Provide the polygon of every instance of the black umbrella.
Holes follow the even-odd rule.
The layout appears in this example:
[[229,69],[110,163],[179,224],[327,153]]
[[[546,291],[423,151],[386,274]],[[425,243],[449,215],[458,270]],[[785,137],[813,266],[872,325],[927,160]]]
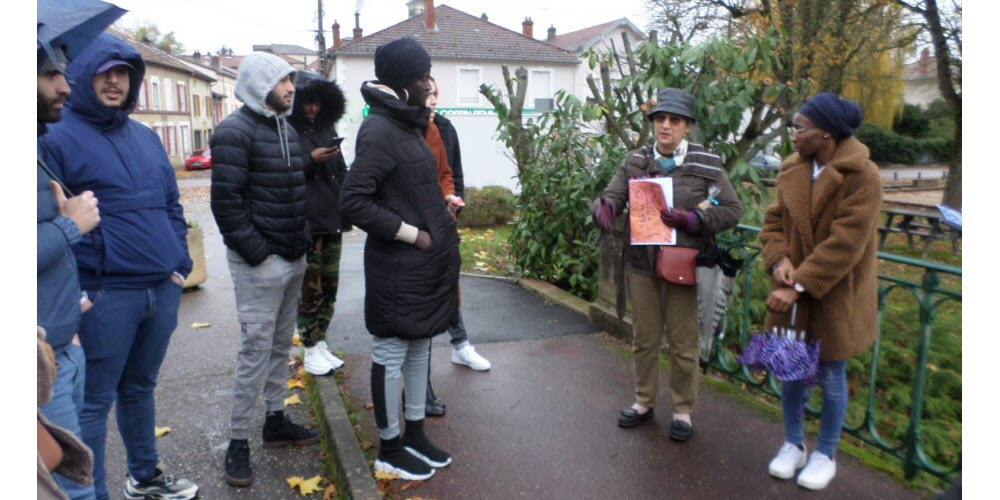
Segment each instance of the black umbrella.
[[127,11],[112,4],[97,0],[37,0],[37,42],[39,51],[46,51],[51,61],[57,61],[56,50],[61,50],[67,59],[71,60],[84,49],[103,31]]

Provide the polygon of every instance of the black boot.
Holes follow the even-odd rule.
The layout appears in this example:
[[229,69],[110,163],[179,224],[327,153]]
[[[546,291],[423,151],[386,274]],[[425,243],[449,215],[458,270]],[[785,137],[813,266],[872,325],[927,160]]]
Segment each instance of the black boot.
[[283,411],[276,411],[267,413],[263,430],[263,447],[274,447],[290,445],[292,444],[300,446],[316,443],[319,439],[319,435],[317,431],[306,428],[290,421],[285,415]]
[[436,397],[432,388],[430,381],[428,377],[427,388],[427,394],[425,406],[425,415],[428,417],[440,417],[445,415],[446,409],[444,402]]
[[389,440],[381,439],[379,451],[374,467],[375,472],[381,472],[395,475],[405,480],[416,481],[428,479],[435,473],[434,469],[422,460],[412,454],[403,447],[401,436],[397,436]]
[[443,467],[449,465],[452,460],[450,454],[434,446],[426,437],[423,430],[423,419],[414,421],[406,420],[406,427],[403,439],[403,444],[405,449],[431,466],[437,468]]
[[247,439],[241,440],[231,440],[226,454],[225,463],[225,473],[224,478],[227,483],[234,486],[247,486],[251,484],[253,480],[253,473],[250,465],[249,448]]

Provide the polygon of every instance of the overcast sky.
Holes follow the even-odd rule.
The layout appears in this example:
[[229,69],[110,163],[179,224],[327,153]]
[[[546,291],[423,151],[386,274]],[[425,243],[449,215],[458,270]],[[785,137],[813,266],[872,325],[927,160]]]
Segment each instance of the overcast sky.
[[[285,43],[315,48],[317,0],[108,0],[130,11],[118,21],[118,25],[130,28],[140,23],[152,22],[164,33],[173,31],[188,53],[195,49],[214,52],[225,44],[238,54],[249,53],[253,44]],[[559,35],[624,17],[628,18],[643,30],[647,29],[642,0],[618,0],[606,3],[614,6],[615,10],[592,8],[599,3],[576,0],[509,0],[503,1],[465,0],[436,1],[478,17],[485,12],[492,23],[520,32],[523,19],[530,16],[534,22],[535,39],[543,39],[549,26],[554,24]],[[360,23],[365,36],[405,20],[407,13],[406,0],[324,0],[325,15],[323,23],[328,47],[332,42],[330,27],[336,19],[340,23],[342,38],[349,38],[353,29],[355,8],[360,4]]]

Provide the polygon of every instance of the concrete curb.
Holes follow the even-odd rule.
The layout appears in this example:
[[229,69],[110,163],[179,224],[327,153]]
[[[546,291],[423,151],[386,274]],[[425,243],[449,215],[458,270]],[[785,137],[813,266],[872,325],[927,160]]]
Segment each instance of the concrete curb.
[[549,301],[560,305],[585,316],[589,316],[590,303],[563,290],[550,283],[541,280],[530,278],[521,278],[517,282],[523,287],[534,292]]
[[334,459],[336,469],[347,497],[355,499],[380,500],[382,496],[377,488],[372,472],[358,442],[334,377],[316,377],[315,382],[319,390],[325,422],[330,439],[326,442],[327,448],[323,451]]
[[529,278],[523,278],[517,281],[523,287],[534,292],[549,301],[576,312],[586,317],[592,322],[607,332],[627,343],[632,344],[632,322],[631,315],[626,313],[622,321],[618,320],[616,310],[613,304],[609,304],[599,300],[588,302],[567,292],[550,283],[541,280]]

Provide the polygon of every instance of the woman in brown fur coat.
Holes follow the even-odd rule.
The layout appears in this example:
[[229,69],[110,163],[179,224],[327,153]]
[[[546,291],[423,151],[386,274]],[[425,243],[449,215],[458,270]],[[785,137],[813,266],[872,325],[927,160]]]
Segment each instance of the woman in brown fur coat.
[[797,469],[804,467],[798,478],[798,484],[809,489],[823,489],[836,474],[834,458],[847,405],[846,359],[869,348],[877,334],[877,282],[876,231],[882,196],[881,179],[876,165],[869,158],[869,149],[851,135],[862,119],[859,105],[826,92],[810,98],[794,116],[790,125],[796,152],[782,163],[775,200],[768,209],[760,235],[765,266],[771,273],[772,290],[766,304],[769,312],[766,327],[789,324],[789,310],[797,302],[796,327],[820,342],[820,383],[823,399],[817,450],[807,457],[802,424],[804,404],[809,400],[809,389],[800,382],[782,383],[782,404],[786,441],[768,467],[771,475],[785,479],[793,477]]

